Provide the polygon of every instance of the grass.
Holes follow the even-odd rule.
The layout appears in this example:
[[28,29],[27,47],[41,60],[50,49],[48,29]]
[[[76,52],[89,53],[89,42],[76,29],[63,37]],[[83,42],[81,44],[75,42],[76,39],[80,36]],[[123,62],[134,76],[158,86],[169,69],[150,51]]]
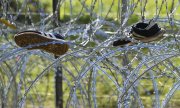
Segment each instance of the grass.
[[[100,70],[96,80],[97,82],[96,86],[97,92],[96,90],[97,96],[97,103],[99,107],[100,108],[107,107],[111,108],[116,106],[117,98],[116,88],[114,84],[108,82],[111,82]],[[47,76],[46,74],[35,86],[35,89],[37,89],[37,91],[32,90],[32,94],[30,91],[29,95],[36,96],[40,95],[40,97],[44,97],[44,95],[48,94],[47,98],[46,99],[43,103],[47,108],[49,107],[53,107],[54,105],[54,95],[53,78],[54,80],[53,70],[50,70]],[[151,108],[152,104],[152,98],[154,98],[154,93],[152,83],[152,81],[147,79],[145,79],[140,81],[141,85],[138,89],[143,102],[146,108]],[[173,80],[165,77],[158,79],[157,80],[159,90],[161,102],[164,98],[165,95],[171,87],[174,82]],[[44,64],[43,63],[42,67],[33,66],[34,68],[34,70],[32,70],[29,76],[36,77],[38,73],[42,71],[41,69],[45,68],[46,65]],[[67,85],[66,80],[63,87],[64,89],[64,100],[67,100],[69,91],[69,87]],[[180,92],[177,91],[172,100],[170,103],[171,105],[173,102],[173,106],[178,106],[178,101],[175,101],[175,99],[179,99],[178,96],[180,93]],[[76,71],[74,70],[74,66],[72,66],[72,63],[68,62],[63,65],[70,67],[72,68],[68,68],[69,71],[76,75]],[[71,81],[74,79],[72,77],[68,75],[67,70],[63,70],[64,74],[66,78],[70,78],[67,80]],[[39,59],[39,57],[32,57],[29,62],[30,63],[34,61],[35,60]],[[77,95],[77,97],[78,95],[80,100],[82,98],[82,94],[81,94],[78,89]],[[44,92],[47,85],[48,83],[50,87],[49,86],[48,92]],[[120,75],[118,79],[120,84],[123,82],[121,76],[120,78]],[[86,82],[82,81],[86,84],[87,83],[88,85],[88,80],[84,81]],[[46,83],[46,80],[48,79],[51,81]],[[41,64],[44,62],[39,61],[39,64]],[[148,74],[143,75],[148,77]],[[166,67],[161,67],[163,71],[163,69]],[[79,65],[75,66],[78,67],[80,69]],[[110,75],[111,73],[106,70]],[[28,104],[27,104],[27,106],[32,106]],[[73,85],[73,82],[71,82],[72,84],[70,85]],[[87,78],[89,75],[88,73]],[[82,61],[81,62],[83,65]]]

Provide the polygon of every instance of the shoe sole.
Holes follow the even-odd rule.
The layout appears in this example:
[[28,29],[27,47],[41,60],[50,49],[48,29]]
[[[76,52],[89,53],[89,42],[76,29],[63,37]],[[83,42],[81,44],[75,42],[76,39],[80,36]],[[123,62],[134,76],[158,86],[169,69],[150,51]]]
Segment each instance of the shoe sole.
[[[23,32],[25,33],[20,33],[15,35],[14,38],[15,41],[18,46],[22,47],[26,47],[30,45],[34,45],[42,43],[51,42],[56,41],[54,42],[60,41],[64,42],[63,40],[57,39],[52,39],[41,35],[37,33],[31,32]],[[34,46],[30,48],[27,48],[28,50],[39,49],[43,50],[50,53],[54,53],[52,54],[59,56],[57,55],[62,55],[66,53],[68,51],[69,47],[69,45],[65,43],[61,43],[63,44],[50,44],[44,45]]]
[[134,32],[132,33],[131,37],[133,37],[133,38],[142,42],[150,42],[159,40],[164,37],[163,36],[163,35],[165,32],[165,30],[163,29],[161,30],[157,33],[155,35],[148,37],[143,36],[139,35]]

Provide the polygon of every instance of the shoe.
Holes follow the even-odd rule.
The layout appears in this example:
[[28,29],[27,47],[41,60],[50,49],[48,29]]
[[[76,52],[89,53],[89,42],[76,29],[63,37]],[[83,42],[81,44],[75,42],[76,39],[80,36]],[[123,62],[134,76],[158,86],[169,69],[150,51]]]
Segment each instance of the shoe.
[[[14,39],[17,45],[21,47],[26,47],[32,45],[32,47],[26,49],[31,50],[36,49],[40,49],[58,56],[58,55],[62,55],[66,53],[68,51],[69,47],[69,45],[64,41],[62,36],[58,34],[54,33],[54,34],[45,33],[37,31],[25,31],[17,33],[14,37]],[[53,42],[59,42],[59,41],[63,43],[61,44],[57,43],[53,44],[54,43],[43,44],[44,43],[51,42],[55,41]],[[35,45],[37,44],[42,44],[44,45]]]
[[163,34],[165,33],[165,30],[159,27],[157,23],[154,22],[154,20],[152,20],[148,23],[141,22],[136,24],[137,25],[132,26],[131,33],[131,35],[130,36],[136,40],[138,40],[142,42],[150,42],[158,40],[162,38],[163,38]]
[[122,47],[126,45],[132,45],[132,42],[130,40],[126,39],[119,39],[113,42],[113,46],[121,46]]

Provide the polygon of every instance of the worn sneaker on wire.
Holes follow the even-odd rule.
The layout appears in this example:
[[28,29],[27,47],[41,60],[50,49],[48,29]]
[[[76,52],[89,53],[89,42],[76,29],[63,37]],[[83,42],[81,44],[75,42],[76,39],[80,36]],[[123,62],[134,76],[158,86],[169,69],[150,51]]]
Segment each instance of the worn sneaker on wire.
[[163,33],[164,35],[165,31],[164,29],[159,27],[157,23],[154,22],[154,20],[150,20],[150,22],[148,23],[141,22],[136,24],[132,26],[131,33],[131,35],[130,36],[136,40],[138,40],[142,42],[150,42],[158,40],[162,38],[163,38]]
[[[14,39],[17,45],[21,47],[27,47],[28,50],[38,49],[43,50],[47,52],[52,53],[55,55],[61,55],[65,54],[68,50],[69,49],[69,45],[64,41],[62,36],[58,34],[54,33],[53,34],[49,33],[45,33],[37,31],[32,31],[28,30],[30,31],[25,31],[17,33],[14,37]],[[54,42],[63,42],[61,43],[52,43]],[[33,47],[28,47],[31,45]]]

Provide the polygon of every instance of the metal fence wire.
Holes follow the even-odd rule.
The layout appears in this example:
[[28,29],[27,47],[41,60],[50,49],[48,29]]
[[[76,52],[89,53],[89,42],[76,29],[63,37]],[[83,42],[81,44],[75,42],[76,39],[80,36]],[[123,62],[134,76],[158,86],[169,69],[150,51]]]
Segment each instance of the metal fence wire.
[[[66,108],[152,108],[180,108],[180,43],[179,31],[180,23],[180,0],[51,0],[1,0],[0,3],[0,107],[3,108]],[[47,33],[57,33],[62,35],[65,43],[69,45],[69,50],[64,54],[56,57],[51,53],[39,49],[29,50],[36,46],[47,46],[50,44],[64,44],[60,41],[40,43],[23,47],[19,47],[15,42],[14,35],[20,32],[29,30]],[[165,32],[164,37],[160,40],[149,42],[139,41],[130,37],[132,26],[140,22],[148,22],[153,19]],[[126,38],[135,43],[122,46],[113,46],[113,42],[119,39],[123,39]]]

